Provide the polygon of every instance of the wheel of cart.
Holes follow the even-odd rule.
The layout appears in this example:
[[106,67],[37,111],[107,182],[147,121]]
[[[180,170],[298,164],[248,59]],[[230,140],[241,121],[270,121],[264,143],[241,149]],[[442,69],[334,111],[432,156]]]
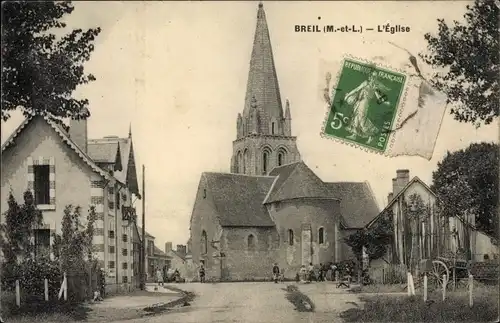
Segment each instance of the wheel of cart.
[[450,271],[448,266],[445,261],[438,259],[430,260],[432,259],[422,259],[419,264],[420,274],[418,278],[418,285],[423,286],[423,279],[424,275],[427,275],[428,289],[435,289],[442,288],[444,278],[448,283],[450,279]]

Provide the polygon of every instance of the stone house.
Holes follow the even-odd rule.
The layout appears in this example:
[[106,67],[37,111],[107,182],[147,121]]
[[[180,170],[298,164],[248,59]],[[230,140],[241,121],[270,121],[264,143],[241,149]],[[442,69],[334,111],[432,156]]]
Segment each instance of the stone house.
[[178,270],[181,277],[184,278],[188,278],[188,276],[192,276],[188,272],[187,254],[186,245],[177,245],[175,250],[173,250],[171,241],[165,244],[165,253],[167,257],[167,266],[169,269]]
[[243,111],[236,119],[236,139],[233,143],[233,153],[231,159],[231,173],[204,172],[201,176],[192,212],[188,245],[194,266],[198,267],[202,262],[206,269],[207,279],[230,280],[268,279],[271,275],[272,264],[276,262],[285,272],[286,278],[294,278],[301,265],[326,263],[346,259],[351,256],[342,239],[347,233],[363,227],[378,214],[379,208],[368,183],[325,183],[302,161],[292,129],[290,104],[287,99],[283,108],[265,13],[261,2],[257,12],[257,21]]
[[35,229],[37,248],[45,250],[50,254],[53,243],[52,233],[61,234],[61,223],[66,205],[81,206],[84,220],[90,207],[94,205],[97,216],[94,244],[96,255],[108,275],[106,281],[108,292],[112,292],[118,289],[128,290],[132,288],[131,284],[133,260],[132,255],[132,224],[135,220],[135,210],[132,203],[139,197],[131,132],[127,138],[116,137],[91,140],[87,139],[87,120],[70,121],[69,131],[60,123],[46,116],[33,115],[25,119],[2,146],[1,200],[0,205],[2,215],[7,209],[7,199],[10,191],[20,204],[25,190],[32,190],[38,209],[42,210],[44,221],[43,228]]
[[[385,256],[379,259],[370,261],[370,267],[381,267],[385,264],[401,264],[408,265],[411,249],[415,250],[413,254],[417,259],[433,259],[455,253],[460,249],[469,254],[468,258],[475,261],[482,261],[486,255],[491,259],[498,257],[498,247],[493,243],[494,238],[476,229],[474,225],[474,218],[464,219],[457,216],[449,219],[441,216],[436,208],[437,196],[420,178],[414,177],[410,180],[409,170],[401,169],[396,172],[396,177],[392,179],[393,191],[388,194],[388,204],[380,214],[365,226],[369,228],[377,223],[383,216],[392,215],[393,231],[393,242],[389,245]],[[412,232],[416,240],[412,245],[404,240],[405,230]],[[405,220],[413,215],[417,223],[405,224]],[[416,209],[417,199],[423,203],[424,208]]]
[[[155,242],[156,238],[152,235],[146,231],[145,233],[146,237],[146,244],[145,246],[146,250],[146,254],[145,265],[146,269],[147,281],[150,282],[154,281],[156,277],[156,271],[158,268],[162,269],[167,263],[168,258],[165,252],[156,246]],[[138,226],[138,231],[142,236],[142,228]]]

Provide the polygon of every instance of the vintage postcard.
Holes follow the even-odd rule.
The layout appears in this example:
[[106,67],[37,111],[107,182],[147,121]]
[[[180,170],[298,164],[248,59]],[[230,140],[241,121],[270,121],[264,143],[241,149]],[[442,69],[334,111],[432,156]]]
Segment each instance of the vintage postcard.
[[98,1],[8,1],[2,5],[2,93],[0,228],[0,322],[260,322],[491,322],[499,318],[499,132],[499,5],[497,0],[461,1]]

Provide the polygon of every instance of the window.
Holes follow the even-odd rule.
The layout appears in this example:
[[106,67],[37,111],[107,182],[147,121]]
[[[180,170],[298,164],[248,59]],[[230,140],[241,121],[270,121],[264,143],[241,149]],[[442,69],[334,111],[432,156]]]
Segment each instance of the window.
[[128,276],[122,276],[122,283],[128,283]]
[[123,270],[127,270],[128,268],[128,263],[127,262],[123,262],[122,264],[122,268]]
[[249,161],[248,158],[248,149],[245,149],[243,156],[243,173],[246,173],[246,168]]
[[115,262],[113,261],[109,261],[108,264],[109,269],[114,269],[115,267]]
[[128,250],[124,248],[123,250],[122,248],[122,256],[127,256],[128,254]]
[[109,249],[109,253],[115,253],[115,246],[109,246],[108,249]]
[[153,253],[154,245],[153,241],[148,241],[148,254],[149,256],[153,256]]
[[205,230],[202,231],[201,244],[201,248],[202,248],[201,252],[202,254],[206,254],[208,252],[207,239],[207,234]]
[[271,134],[273,134],[274,136],[275,132],[275,124],[276,123],[272,122],[272,129]]
[[128,237],[127,234],[123,234],[122,236],[122,240],[123,242],[127,242],[128,241]]
[[294,243],[294,235],[293,230],[289,229],[288,232],[288,236],[289,244],[291,247]]
[[324,242],[324,228],[320,228],[318,231],[318,242],[319,244],[323,244]]
[[107,233],[109,233],[109,238],[113,239],[115,236],[115,232],[111,230]]
[[50,165],[34,165],[34,187],[35,203],[38,205],[46,205],[50,204],[50,180],[49,176],[50,172]]
[[122,198],[123,202],[126,202],[127,200],[127,196],[124,192],[124,194],[122,194]]
[[282,166],[284,163],[284,154],[283,152],[279,152],[278,155],[278,166]]
[[35,230],[35,258],[37,259],[50,257],[50,230],[48,229],[37,229],[39,230]]
[[247,239],[247,245],[249,250],[251,250],[255,249],[255,238],[253,234],[250,234]]
[[243,158],[242,153],[240,150],[237,154],[237,173],[242,173],[243,171]]
[[203,191],[203,198],[205,199],[207,196],[206,192],[207,193],[206,189],[205,188]]
[[262,169],[264,174],[266,174],[268,169],[269,155],[267,151],[265,151],[263,152],[262,165]]
[[109,209],[112,210],[113,210],[115,205],[113,201],[109,201]]
[[114,193],[114,188],[112,187],[108,187],[108,194],[113,195]]

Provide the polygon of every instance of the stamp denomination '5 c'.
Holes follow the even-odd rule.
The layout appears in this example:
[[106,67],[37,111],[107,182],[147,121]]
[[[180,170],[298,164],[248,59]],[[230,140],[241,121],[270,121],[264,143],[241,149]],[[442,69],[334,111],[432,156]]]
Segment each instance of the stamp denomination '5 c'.
[[337,84],[333,91],[331,105],[323,131],[323,135],[344,141],[382,153],[386,153],[394,124],[399,111],[402,107],[402,100],[407,76],[399,72],[377,66],[366,62],[353,59],[345,59],[342,64]]

